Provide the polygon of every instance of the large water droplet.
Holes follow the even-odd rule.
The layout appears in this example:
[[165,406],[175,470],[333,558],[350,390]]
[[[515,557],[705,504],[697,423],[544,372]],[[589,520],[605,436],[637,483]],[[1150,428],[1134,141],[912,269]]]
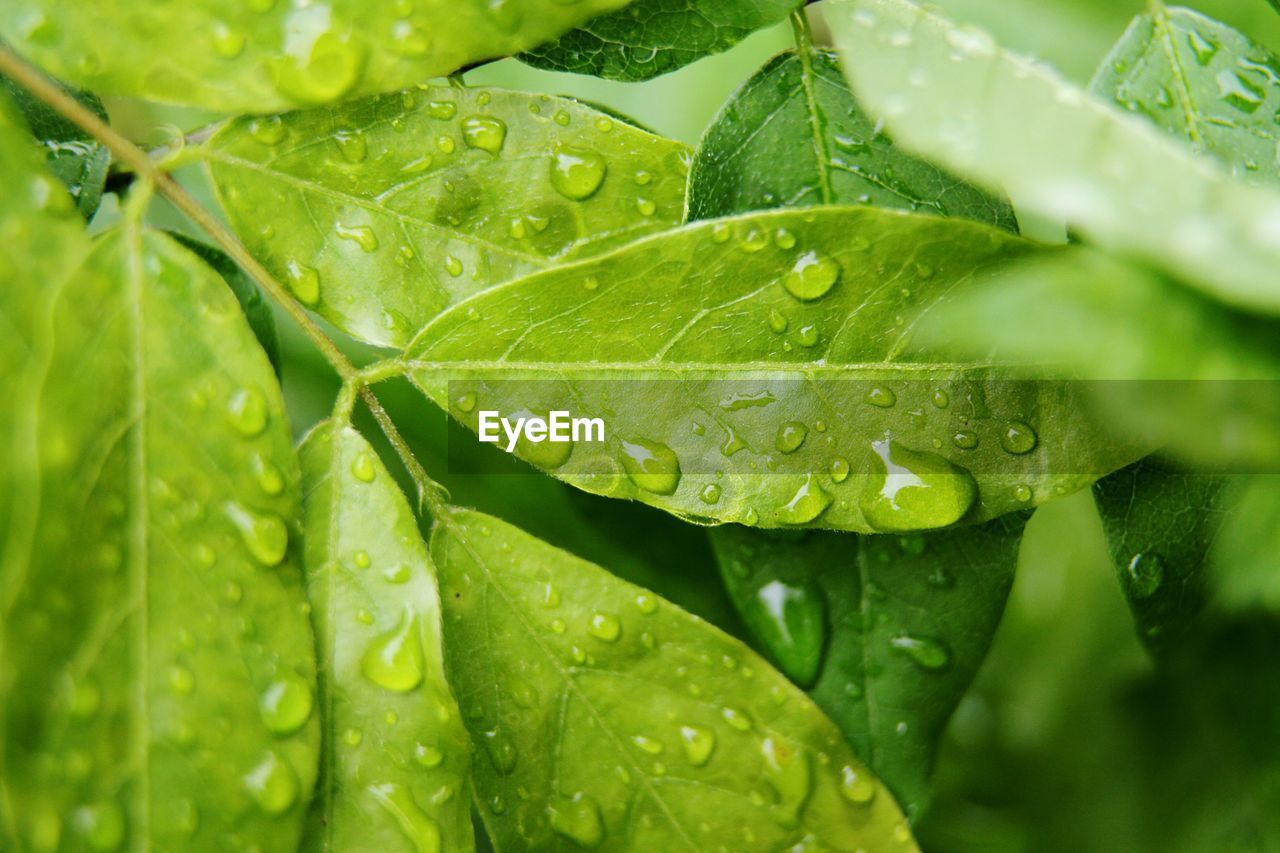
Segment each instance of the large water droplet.
[[286,275],[289,288],[299,301],[308,306],[314,306],[319,302],[320,294],[320,280],[317,271],[308,266],[300,264],[295,261],[289,261],[286,266]]
[[716,746],[716,737],[713,731],[702,727],[689,725],[680,727],[681,745],[685,755],[690,764],[696,767],[701,767],[707,764]]
[[908,450],[887,437],[874,442],[871,457],[871,473],[867,480],[860,502],[860,507],[870,526],[885,532],[906,532],[944,527],[961,519],[977,498],[977,487],[970,473],[935,454]]
[[283,758],[273,751],[268,751],[254,768],[242,778],[242,783],[262,811],[269,815],[279,815],[289,810],[298,798],[299,784],[295,771]]
[[896,395],[891,388],[881,385],[874,385],[865,393],[864,400],[869,404],[881,408],[892,408],[896,403]]
[[638,487],[654,494],[663,495],[672,495],[676,490],[681,478],[681,472],[678,457],[670,448],[663,444],[642,439],[631,441],[621,441],[623,456],[621,462],[625,471]]
[[805,524],[812,521],[822,514],[831,504],[832,498],[820,485],[815,475],[809,474],[790,499],[775,511],[775,517],[781,524],[796,525]]
[[270,731],[283,735],[291,734],[301,728],[310,717],[313,705],[311,689],[304,679],[292,672],[287,672],[269,684],[259,697],[259,708],[262,719]]
[[763,759],[764,780],[774,792],[776,801],[770,811],[771,817],[783,827],[792,828],[799,825],[801,813],[812,790],[812,773],[808,753],[776,737],[768,737],[761,742],[761,751]]
[[[325,31],[314,39],[308,48],[304,46],[292,50],[286,43],[287,55],[276,62],[276,88],[283,95],[302,104],[318,104],[337,100],[352,89],[362,74],[366,54],[363,47],[346,36],[333,31]],[[328,6],[318,5],[296,11],[292,17],[314,16],[318,13],[328,16]],[[302,32],[311,21],[303,21],[298,28]]]
[[393,818],[400,830],[413,846],[417,853],[440,853],[442,846],[441,830],[437,823],[418,806],[411,793],[405,786],[394,783],[370,785],[367,789],[376,802]]
[[417,616],[407,608],[396,628],[375,640],[366,651],[361,660],[361,670],[365,677],[379,686],[395,692],[408,692],[417,687],[423,680],[424,668],[424,657],[419,636],[419,624]]
[[591,617],[587,631],[593,636],[605,642],[616,642],[621,632],[621,623],[616,616],[606,613],[596,613]]
[[779,428],[775,442],[777,449],[783,453],[792,453],[801,447],[807,437],[808,429],[803,423],[793,421],[782,424]]
[[1007,452],[1017,455],[1021,455],[1031,452],[1037,446],[1038,438],[1034,430],[1027,424],[1015,421],[1008,424],[1000,438],[1001,447]]
[[287,553],[288,533],[286,525],[278,516],[268,513],[257,513],[236,502],[227,502],[224,506],[225,514],[239,532],[246,547],[255,559],[266,566],[275,566],[282,562]]
[[810,251],[800,256],[792,268],[783,278],[782,284],[788,292],[798,299],[806,301],[819,299],[831,290],[840,277],[841,269],[838,263],[814,251]]
[[596,801],[589,795],[581,792],[569,797],[558,797],[548,808],[548,814],[551,827],[556,832],[585,847],[597,847],[604,838],[605,830],[600,809]]
[[950,662],[951,657],[948,648],[939,640],[922,636],[903,634],[891,638],[889,642],[892,648],[905,654],[921,667],[928,670],[940,670],[946,667]]
[[568,147],[564,147],[551,157],[550,176],[553,188],[564,197],[577,201],[585,200],[595,194],[604,182],[607,171],[607,164],[603,156],[593,151]]
[[470,148],[482,150],[497,155],[503,148],[507,132],[507,125],[499,119],[485,116],[474,116],[466,119],[462,122],[462,131],[465,144]]
[[811,581],[791,585],[781,580],[774,580],[759,589],[756,594],[757,607],[751,609],[748,620],[781,670],[802,687],[812,686],[819,671],[826,642],[826,602],[820,586]]

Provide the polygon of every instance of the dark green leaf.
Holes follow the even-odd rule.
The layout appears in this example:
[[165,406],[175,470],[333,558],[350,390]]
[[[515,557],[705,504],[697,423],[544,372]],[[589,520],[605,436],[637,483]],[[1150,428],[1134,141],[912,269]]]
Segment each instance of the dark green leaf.
[[[315,660],[296,555],[299,476],[278,386],[234,299],[211,270],[167,237],[131,224],[91,244],[67,196],[33,161],[37,156],[16,120],[0,110],[0,234],[0,320],[6,331],[2,359],[10,401],[0,413],[4,460],[0,467],[4,538],[0,553],[0,834],[5,849],[222,849],[247,836],[269,849],[293,849],[316,772],[319,726],[312,712]],[[293,712],[282,719],[269,700],[284,688],[295,696]]]
[[92,91],[202,107],[232,113],[268,112],[400,89],[481,61],[511,55],[556,36],[594,16],[621,7],[627,0],[431,0],[371,5],[362,0],[300,5],[272,0],[192,0],[180,4],[161,0],[111,0],[68,6],[59,0],[21,0],[0,5],[0,36],[50,71]]
[[[917,529],[990,519],[1081,487],[1142,454],[1094,434],[1063,384],[1011,383],[987,361],[960,363],[917,346],[909,317],[989,276],[992,266],[1033,251],[1031,243],[976,223],[867,208],[822,208],[700,223],[646,240],[599,259],[530,277],[473,298],[436,319],[405,352],[416,382],[434,401],[476,430],[480,410],[546,412],[557,409],[606,420],[606,442],[577,445],[557,454],[537,444],[519,449],[528,460],[586,491],[649,503],[680,514],[765,527],[814,526],[861,531]],[[909,496],[885,491],[888,465],[910,469],[922,478]],[[1005,449],[1011,429],[1026,443],[1015,451]]]
[[759,645],[800,683],[842,729],[854,749],[895,794],[909,817],[917,818],[926,806],[936,745],[947,722],[983,661],[1000,618],[1013,580],[1025,514],[1016,514],[982,525],[941,532],[893,537],[826,533],[779,535],[726,526],[711,531],[725,583]]
[[271,362],[278,377],[281,369],[280,353],[274,314],[257,287],[230,257],[218,249],[176,232],[170,236],[197,255],[223,278],[237,299],[256,338]]
[[444,595],[446,651],[464,716],[478,748],[474,770],[484,818],[498,848],[518,850],[703,850],[720,843],[739,849],[912,850],[915,846],[892,797],[857,760],[834,725],[803,694],[743,645],[668,603],[489,516],[461,510],[442,518],[431,541]]
[[355,430],[326,421],[310,433],[301,448],[306,512],[306,560],[309,592],[317,635],[321,676],[321,710],[325,723],[322,770],[309,828],[308,848],[320,850],[441,851],[460,853],[474,850],[469,797],[469,742],[445,675],[441,633],[441,610],[434,569],[409,504],[368,443]]
[[704,57],[727,50],[755,31],[784,20],[791,11],[801,6],[804,0],[718,0],[712,4],[694,0],[636,0],[621,10],[597,17],[555,41],[539,46],[521,55],[522,60],[538,68],[596,76],[614,80],[645,81],[676,70]]
[[986,33],[956,25],[908,0],[832,0],[827,10],[855,96],[875,115],[883,116],[896,142],[990,189],[1004,189],[1021,209],[1066,222],[1086,238],[1111,251],[1137,257],[1215,297],[1245,308],[1280,313],[1280,289],[1275,288],[1275,271],[1280,265],[1280,194],[1236,180],[1210,158],[1200,157],[1146,122],[1090,97],[1041,65],[999,48]]
[[562,262],[593,255],[682,220],[689,149],[622,123],[571,100],[490,89],[426,87],[340,106],[235,122],[214,136],[206,150],[212,176],[229,219],[251,251],[292,288],[298,299],[347,332],[376,345],[402,346],[430,319],[452,303],[497,284]]
[[[109,152],[77,126],[66,119],[12,81],[0,75],[0,86],[17,106],[34,136],[46,151],[48,169],[65,184],[82,216],[87,220],[91,219],[99,206],[106,180],[110,158]],[[65,90],[100,119],[107,121],[107,115],[101,102],[96,96],[63,86]]]
[[763,209],[828,204],[864,204],[970,218],[1014,231],[1018,230],[1010,207],[894,147],[878,123],[858,108],[832,52],[805,48],[781,53],[764,66],[730,99],[703,138],[696,155],[690,177],[689,219],[705,219]]

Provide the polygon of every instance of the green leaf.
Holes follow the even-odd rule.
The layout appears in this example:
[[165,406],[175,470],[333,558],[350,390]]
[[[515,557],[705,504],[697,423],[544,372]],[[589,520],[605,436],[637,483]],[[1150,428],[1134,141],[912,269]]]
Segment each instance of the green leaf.
[[[405,352],[414,380],[429,397],[475,431],[481,411],[546,413],[556,409],[606,420],[605,443],[523,445],[521,456],[585,491],[644,502],[687,516],[766,527],[813,526],[862,531],[916,529],[989,519],[1075,489],[1143,455],[1093,433],[1064,384],[1011,382],[988,362],[958,363],[915,346],[909,317],[989,276],[991,267],[1032,251],[1031,243],[975,223],[866,208],[822,208],[706,222],[638,242],[609,256],[530,277],[473,298],[435,320]],[[919,487],[885,492],[890,468],[919,475]]]
[[267,0],[231,3],[226,0],[194,0],[179,5],[163,0],[110,0],[69,8],[57,0],[20,0],[0,7],[0,36],[48,70],[89,90],[235,113],[267,112],[396,90],[485,60],[508,56],[555,37],[595,15],[620,8],[627,0],[507,0],[423,0],[370,6],[362,0],[303,5]]
[[[9,400],[0,416],[4,461],[0,466],[0,494],[9,496],[0,566],[0,837],[8,849],[115,849],[218,849],[246,837],[275,850],[295,847],[314,778],[320,728],[310,708],[316,661],[295,554],[299,475],[278,386],[234,299],[213,272],[166,236],[131,225],[90,244],[65,193],[45,193],[54,180],[39,173],[15,120],[0,113],[0,182],[11,189],[0,203],[0,268],[0,325],[23,346],[4,349]],[[300,709],[283,725],[265,704],[281,684],[295,685]],[[46,258],[44,270],[27,257]]]
[[1040,65],[998,48],[986,33],[957,26],[907,0],[835,0],[827,11],[854,92],[873,114],[883,116],[897,143],[991,189],[1004,188],[1017,205],[1037,214],[1062,219],[1088,239],[1111,251],[1135,256],[1234,305],[1271,312],[1280,311],[1280,291],[1274,285],[1274,272],[1280,262],[1280,195],[1233,179],[1215,161],[1197,156],[1147,122],[1095,100]]
[[488,287],[553,265],[595,254],[682,221],[689,149],[651,135],[570,100],[491,89],[425,87],[342,106],[234,122],[214,136],[207,149],[210,171],[227,216],[251,251],[292,288],[299,300],[344,330],[370,343],[400,347],[442,309]]
[[[0,75],[0,86],[17,107],[36,139],[46,151],[47,167],[69,190],[79,211],[86,220],[92,219],[100,204],[107,176],[110,157],[108,150],[79,128],[14,82]],[[96,96],[63,86],[66,91],[104,122],[108,118],[102,103]]]
[[469,797],[469,742],[445,675],[435,571],[410,506],[368,443],[353,428],[326,420],[310,433],[300,449],[306,505],[307,582],[318,641],[321,678],[320,705],[325,727],[321,778],[309,828],[309,848],[319,850],[474,851]]
[[780,53],[756,73],[728,101],[701,141],[690,174],[689,219],[705,219],[763,209],[826,204],[864,204],[970,218],[1013,231],[1018,229],[1010,207],[894,147],[879,125],[856,105],[833,52],[805,48]]
[[1238,177],[1277,180],[1280,174],[1276,167],[1276,149],[1280,134],[1275,117],[1280,108],[1280,59],[1229,27],[1187,8],[1168,9],[1159,2],[1152,2],[1147,13],[1138,16],[1101,67],[1091,86],[1096,94],[1148,119],[1176,136],[1189,141],[1196,150],[1219,156]]
[[1233,485],[1228,515],[1221,522],[1221,533],[1212,546],[1209,584],[1215,609],[1236,613],[1266,612],[1274,616],[1280,613],[1280,574],[1276,570],[1276,555],[1280,547],[1280,478],[1273,473],[1255,475]]
[[909,817],[918,818],[927,804],[935,750],[945,726],[986,655],[1012,585],[1026,514],[1014,514],[981,526],[897,537],[852,535],[821,532],[786,535],[762,533],[733,525],[710,531],[725,583],[758,644],[840,726],[854,749],[894,793]]
[[230,257],[220,250],[174,231],[170,236],[198,256],[223,278],[238,301],[255,336],[270,360],[277,375],[280,375],[281,367],[280,352],[274,314],[257,287]]
[[796,688],[740,643],[655,596],[487,515],[459,510],[442,519],[431,540],[444,594],[446,648],[461,706],[475,742],[483,745],[475,762],[477,790],[487,826],[499,849],[703,850],[715,842],[750,849],[916,849],[891,795],[863,767],[830,721]]
[[636,0],[621,10],[597,17],[555,41],[543,44],[521,55],[523,61],[538,68],[626,81],[648,80],[676,70],[705,57],[728,50],[754,31],[785,20],[804,0],[724,0],[714,3],[699,3],[694,0]]
[[1231,507],[1223,492],[1226,482],[1221,476],[1197,473],[1154,459],[1147,459],[1102,479],[1093,488],[1122,590],[1129,604],[1141,640],[1158,657],[1202,630],[1201,618],[1207,603],[1207,564],[1210,548]]

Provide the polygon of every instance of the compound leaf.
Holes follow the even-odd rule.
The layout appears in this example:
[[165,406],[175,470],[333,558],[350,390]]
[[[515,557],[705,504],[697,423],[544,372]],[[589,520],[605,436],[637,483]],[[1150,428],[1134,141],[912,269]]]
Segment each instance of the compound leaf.
[[1011,207],[895,147],[879,124],[861,110],[854,100],[833,52],[804,47],[777,55],[745,83],[726,104],[699,144],[691,171],[689,193],[689,219],[705,219],[763,209],[830,204],[864,204],[970,218],[1013,231],[1018,230]]
[[[0,570],[0,832],[5,848],[147,849],[219,849],[247,836],[274,850],[295,847],[315,774],[319,730],[312,711],[315,660],[295,551],[299,477],[279,388],[233,297],[215,273],[169,238],[132,222],[91,244],[64,192],[35,192],[58,186],[31,161],[38,154],[6,114],[0,116],[0,180],[29,191],[4,193],[0,232],[29,239],[2,241],[0,319],[13,342],[3,350],[11,400],[0,415],[4,462],[0,467],[0,493],[8,496]],[[287,708],[271,701],[283,690],[293,698]]]
[[440,520],[431,540],[445,601],[445,640],[458,697],[477,748],[475,775],[484,818],[499,849],[576,850],[586,846],[612,850],[702,850],[719,842],[747,849],[901,850],[916,849],[892,795],[860,764],[835,727],[806,696],[742,644],[661,599],[491,517],[458,510]]
[[592,75],[614,80],[643,81],[668,73],[705,57],[728,50],[752,32],[784,20],[790,12],[802,5],[802,0],[723,0],[713,3],[700,3],[695,0],[636,0],[623,9],[594,18],[581,27],[521,55],[521,59],[532,66],[549,70]]
[[[641,501],[687,516],[766,527],[813,526],[868,532],[927,528],[988,519],[1078,488],[1142,455],[1095,434],[1064,383],[1014,382],[986,361],[959,363],[915,346],[913,316],[990,275],[991,267],[1034,250],[1028,242],[976,223],[867,208],[820,208],[699,223],[642,241],[602,258],[536,275],[474,297],[436,319],[405,352],[415,383],[474,431],[485,410],[509,416],[564,410],[605,421],[604,442],[520,444],[522,458],[587,491]],[[919,478],[900,496],[897,476],[910,470]]]
[[227,216],[252,252],[289,285],[299,300],[347,332],[376,345],[403,346],[431,317],[455,302],[498,283],[577,258],[589,256],[678,223],[683,217],[688,148],[645,132],[571,100],[488,89],[425,87],[345,105],[233,122],[214,136],[207,147],[208,166]]
[[484,60],[508,56],[552,38],[598,14],[618,9],[627,0],[505,0],[422,0],[372,5],[360,0],[301,5],[273,0],[196,0],[178,4],[160,0],[65,5],[61,0],[16,0],[0,6],[0,36],[46,69],[91,91],[201,107],[229,113],[269,112],[400,89]]
[[307,582],[319,647],[321,709],[325,724],[319,787],[308,830],[309,848],[321,850],[449,851],[459,853],[475,850],[469,798],[469,742],[445,675],[435,571],[410,506],[368,443],[351,427],[326,421],[309,433],[300,450],[306,506],[305,511]]
[[778,534],[727,525],[710,531],[724,581],[756,642],[840,726],[854,749],[894,794],[908,816],[917,819],[927,804],[935,750],[947,722],[986,656],[1011,588],[1026,514],[1013,514],[984,525],[896,537],[829,533]]
[[[827,10],[854,93],[876,115],[883,116],[898,143],[989,188],[1002,190],[1032,213],[1067,221],[1079,234],[1109,250],[1134,256],[1237,307],[1280,312],[1280,291],[1274,285],[1274,272],[1280,262],[1280,194],[1233,179],[1227,170],[1143,121],[1089,96],[1044,67],[999,48],[986,33],[956,25],[908,0],[835,0]],[[1248,113],[1246,105],[1236,104],[1236,112]]]

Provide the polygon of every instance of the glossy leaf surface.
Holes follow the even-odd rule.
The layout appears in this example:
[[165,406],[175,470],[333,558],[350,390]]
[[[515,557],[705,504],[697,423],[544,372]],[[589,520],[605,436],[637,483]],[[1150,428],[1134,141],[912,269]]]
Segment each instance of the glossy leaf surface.
[[1090,241],[1115,252],[1137,257],[1231,304],[1274,313],[1280,311],[1280,292],[1274,285],[1274,271],[1280,263],[1280,195],[1233,179],[1221,165],[1193,153],[1144,121],[1092,98],[1043,66],[999,48],[986,33],[958,26],[908,0],[836,0],[827,11],[854,92],[873,114],[885,117],[889,131],[900,144],[990,188],[1001,188],[1030,212],[1065,221]]
[[913,316],[990,275],[993,266],[1033,251],[1027,242],[975,223],[878,210],[830,208],[756,215],[695,225],[647,240],[600,259],[531,277],[474,298],[436,319],[406,351],[416,381],[432,399],[474,430],[481,411],[540,412],[563,409],[606,420],[605,442],[517,447],[523,458],[588,491],[647,502],[679,514],[765,527],[812,526],[864,531],[899,531],[981,521],[1071,491],[1136,458],[1132,449],[1095,437],[1086,418],[1074,412],[1070,388],[1056,383],[1011,383],[985,361],[958,363],[915,345]]
[[854,749],[895,794],[909,817],[918,818],[927,803],[935,750],[946,724],[983,661],[1001,617],[1014,576],[1025,514],[1015,514],[983,525],[933,533],[898,536],[868,536],[822,532],[780,535],[729,525],[710,531],[725,582],[758,646],[800,683],[843,731]]
[[507,56],[552,38],[597,14],[620,8],[627,0],[531,0],[428,0],[370,5],[360,0],[337,0],[321,4],[298,4],[264,0],[199,0],[178,4],[157,0],[126,2],[67,3],[61,0],[15,0],[0,7],[0,36],[46,69],[89,90],[235,113],[265,112],[390,91],[453,72],[477,61]]
[[1016,232],[1017,228],[1011,207],[895,147],[876,120],[864,113],[855,102],[832,51],[803,48],[776,55],[735,93],[704,136],[696,153],[690,179],[689,219],[705,219],[763,209],[830,204],[862,204],[969,218]]
[[210,171],[226,214],[251,251],[291,288],[298,300],[357,338],[380,345],[402,346],[430,319],[450,304],[501,282],[602,251],[678,223],[683,217],[688,148],[642,131],[574,101],[489,89],[426,87],[336,107],[233,122],[212,139],[207,149]]
[[[213,272],[165,236],[128,225],[90,245],[65,193],[30,161],[38,156],[9,117],[0,116],[0,169],[5,186],[25,189],[4,194],[0,231],[29,239],[2,241],[0,315],[11,334],[2,355],[12,397],[0,417],[4,462],[0,467],[0,493],[8,496],[0,565],[0,836],[6,849],[83,849],[224,848],[246,835],[276,849],[296,846],[315,773],[319,728],[311,709],[315,663],[300,574],[293,559],[299,476],[278,386],[233,297]],[[301,709],[282,725],[262,704],[281,682],[297,685]],[[23,263],[33,244],[51,267],[39,269]]]
[[460,510],[442,520],[433,536],[432,553],[440,570],[445,609],[445,638],[457,692],[477,748],[474,772],[484,818],[498,848],[550,850],[702,850],[719,843],[749,849],[916,849],[894,800],[854,756],[837,729],[804,695],[743,645],[661,599],[489,516]]
[[621,81],[643,81],[665,74],[710,55],[727,50],[756,30],[783,21],[792,10],[802,5],[801,0],[719,0],[713,3],[701,3],[696,0],[635,0],[621,10],[597,17],[558,39],[539,46],[521,55],[522,60],[541,69],[591,75]]
[[301,449],[306,509],[307,583],[317,635],[321,678],[319,707],[325,723],[321,776],[308,830],[308,848],[322,850],[474,851],[469,792],[469,743],[445,675],[435,571],[410,506],[372,448],[354,429],[327,421],[310,432]]

